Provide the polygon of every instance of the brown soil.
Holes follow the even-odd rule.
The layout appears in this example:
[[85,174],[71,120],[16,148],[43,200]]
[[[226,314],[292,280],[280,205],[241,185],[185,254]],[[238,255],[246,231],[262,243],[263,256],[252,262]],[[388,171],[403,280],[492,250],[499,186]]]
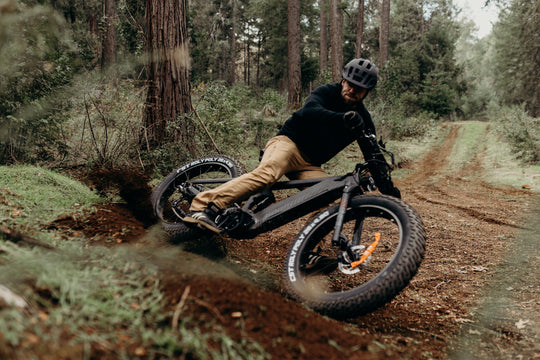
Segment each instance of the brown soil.
[[[447,358],[467,350],[467,338],[476,334],[474,326],[481,326],[477,310],[485,300],[503,260],[525,224],[525,214],[529,213],[536,199],[530,191],[488,185],[476,177],[484,154],[476,154],[469,166],[457,173],[447,174],[447,163],[457,136],[459,124],[450,124],[443,143],[417,163],[408,164],[409,175],[396,181],[405,201],[414,207],[422,217],[427,231],[427,250],[421,268],[408,287],[395,299],[374,312],[351,320],[339,322],[319,315],[284,297],[280,288],[281,269],[288,246],[303,225],[302,219],[252,240],[245,241],[214,237],[190,244],[172,245],[209,258],[199,271],[184,271],[181,265],[164,265],[164,290],[170,307],[165,311],[173,313],[184,295],[187,300],[182,307],[182,316],[192,315],[200,324],[214,324],[225,329],[228,335],[238,340],[247,338],[257,342],[275,359],[314,359]],[[130,206],[122,203],[105,204],[83,219],[69,217],[58,220],[51,226],[71,232],[81,231],[96,243],[109,245],[128,244],[143,246],[152,240],[151,222],[141,223],[129,210]],[[484,339],[479,352],[469,358],[495,357],[505,348],[512,357],[537,358],[538,345],[534,345],[538,332],[527,333],[525,326],[519,328],[511,321],[491,329],[491,336]],[[537,286],[528,298],[522,298],[525,307],[538,307]],[[511,319],[519,320],[519,313]]]

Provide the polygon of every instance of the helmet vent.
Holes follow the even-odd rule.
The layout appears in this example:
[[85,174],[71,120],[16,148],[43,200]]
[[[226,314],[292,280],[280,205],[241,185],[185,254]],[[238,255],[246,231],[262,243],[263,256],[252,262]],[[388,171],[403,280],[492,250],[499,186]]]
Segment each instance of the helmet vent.
[[364,88],[371,89],[376,85],[378,77],[378,70],[376,66],[368,60],[362,59],[353,59],[344,67],[343,72],[343,76],[346,80],[350,81],[357,86]]

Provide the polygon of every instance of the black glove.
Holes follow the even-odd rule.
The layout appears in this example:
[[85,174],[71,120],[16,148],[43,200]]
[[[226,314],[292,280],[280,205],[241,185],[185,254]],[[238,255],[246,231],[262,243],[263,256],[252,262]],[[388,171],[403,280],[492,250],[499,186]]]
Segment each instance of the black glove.
[[385,194],[388,195],[395,197],[399,199],[401,199],[401,195],[400,191],[397,187],[393,187],[392,189]]
[[401,195],[400,190],[396,187],[394,185],[392,181],[388,175],[384,178],[378,178],[374,176],[375,183],[381,193],[387,195],[395,197],[399,199],[401,199]]
[[352,133],[357,133],[364,129],[364,123],[362,118],[358,112],[354,111],[348,111],[350,112],[346,112],[343,116],[344,124],[346,128],[354,132]]

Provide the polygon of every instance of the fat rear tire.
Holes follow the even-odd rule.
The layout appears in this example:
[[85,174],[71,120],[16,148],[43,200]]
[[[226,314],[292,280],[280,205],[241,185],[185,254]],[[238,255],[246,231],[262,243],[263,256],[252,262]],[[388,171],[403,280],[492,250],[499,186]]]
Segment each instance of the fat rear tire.
[[[180,184],[191,181],[195,179],[208,178],[235,178],[245,173],[244,166],[238,161],[231,157],[223,155],[210,155],[192,161],[182,166],[168,175],[163,180],[153,191],[151,197],[151,201],[154,213],[161,223],[164,230],[170,237],[172,241],[178,242],[200,237],[203,231],[195,227],[186,225],[171,209],[171,201],[178,201],[180,205],[178,208],[184,217],[188,212],[191,203],[191,199],[185,198],[177,189]],[[204,188],[200,187],[203,192],[211,187]]]

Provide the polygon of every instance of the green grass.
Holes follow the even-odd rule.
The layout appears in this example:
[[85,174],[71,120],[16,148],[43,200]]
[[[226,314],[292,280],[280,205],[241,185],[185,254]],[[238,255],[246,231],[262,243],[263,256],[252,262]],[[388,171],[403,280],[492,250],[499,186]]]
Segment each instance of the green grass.
[[473,122],[463,122],[461,125],[456,143],[449,158],[449,162],[447,170],[449,173],[453,173],[471,164],[470,161],[485,150],[485,142],[484,140],[486,136],[489,124],[486,122],[481,122],[475,121]]
[[490,131],[485,138],[486,148],[486,154],[484,160],[484,177],[487,182],[497,185],[508,185],[516,187],[521,187],[525,185],[532,187],[531,191],[540,192],[540,165],[527,165],[517,158],[516,154],[509,145],[505,143],[495,131]]
[[27,166],[1,166],[0,171],[0,218],[2,223],[32,226],[46,224],[64,214],[83,210],[103,200],[99,196],[83,185],[69,178],[39,167]]

